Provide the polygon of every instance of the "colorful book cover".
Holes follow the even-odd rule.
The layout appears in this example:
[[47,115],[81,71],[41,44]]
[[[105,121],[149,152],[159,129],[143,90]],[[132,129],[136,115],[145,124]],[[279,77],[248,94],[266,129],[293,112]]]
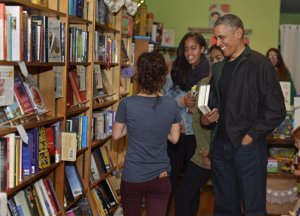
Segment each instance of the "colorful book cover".
[[15,100],[12,105],[6,106],[3,110],[8,120],[9,120],[22,116],[22,114],[21,110],[17,101]]
[[55,18],[51,17],[49,17],[48,20],[48,61],[51,62],[61,62],[62,58],[61,53],[61,22]]
[[49,153],[48,148],[46,137],[45,127],[40,127],[39,130],[39,148],[38,146],[39,154],[39,159],[38,157],[39,165],[39,169],[43,169],[46,168],[50,166],[50,157]]
[[27,91],[29,97],[34,108],[38,113],[42,113],[46,112],[46,109],[44,101],[40,91],[36,82],[31,74],[28,74],[28,76],[25,81],[24,84],[25,87]]
[[14,67],[12,66],[0,66],[0,106],[5,106],[13,104],[14,100],[13,94],[12,94],[14,87]]
[[30,114],[35,112],[35,109],[34,109],[30,99],[25,88],[23,81],[20,74],[19,73],[15,73],[14,80],[14,94],[19,106],[21,110],[22,114]]
[[78,173],[77,169],[75,165],[71,163],[66,163],[65,168],[66,177],[66,181],[68,181],[73,197],[75,198],[83,193],[83,187]]

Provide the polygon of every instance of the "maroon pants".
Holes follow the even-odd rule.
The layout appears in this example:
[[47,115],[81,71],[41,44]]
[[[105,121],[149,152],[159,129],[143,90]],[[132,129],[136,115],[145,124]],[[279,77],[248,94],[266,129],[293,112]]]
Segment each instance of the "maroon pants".
[[171,185],[169,176],[166,177],[160,178],[158,177],[154,179],[147,182],[139,183],[131,183],[122,181],[121,186],[121,192],[122,204],[124,216],[141,216],[141,209],[143,198],[145,198],[146,216],[165,216],[169,199],[171,192]]

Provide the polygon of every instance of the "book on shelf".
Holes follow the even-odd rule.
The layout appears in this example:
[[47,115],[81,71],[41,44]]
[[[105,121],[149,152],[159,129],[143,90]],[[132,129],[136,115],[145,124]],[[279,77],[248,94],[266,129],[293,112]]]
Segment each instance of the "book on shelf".
[[65,67],[59,66],[54,66],[53,69],[55,72],[55,97],[56,99],[59,98],[63,97],[63,86],[62,79],[64,68]]
[[84,195],[83,197],[79,199],[73,207],[72,209],[74,209],[75,213],[75,215],[81,216],[80,215],[88,216],[92,216],[92,214],[90,206],[88,200]]
[[4,108],[3,110],[5,114],[5,118],[6,116],[7,120],[9,120],[23,116],[22,115],[22,113],[19,105],[15,98],[15,97],[14,95],[14,100],[13,104],[5,107]]
[[0,108],[0,125],[8,121],[8,119],[3,108]]
[[75,164],[69,162],[65,164],[65,183],[67,186],[68,193],[71,194],[71,201],[75,199],[75,198],[83,193],[83,186],[79,176],[78,171]]
[[34,198],[33,192],[31,187],[29,187],[31,186],[27,187],[24,189],[25,195],[25,196],[27,199],[29,206],[31,214],[32,215],[39,215],[38,209]]
[[21,110],[22,114],[28,114],[35,113],[35,110],[32,104],[25,87],[23,82],[21,74],[16,72],[14,78],[14,95],[16,99]]
[[14,6],[6,5],[5,10],[6,10],[6,14],[9,14],[10,18],[10,28],[8,29],[10,38],[9,43],[9,53],[8,60],[11,61],[18,61],[22,60],[23,52],[23,39],[22,35],[23,29],[22,23],[23,17],[22,19],[23,13],[23,7],[21,6]]
[[82,103],[86,101],[87,101],[85,93],[85,91],[80,91],[79,82],[78,73],[76,69],[75,69],[68,71],[68,75],[71,86],[76,99],[78,103]]
[[46,199],[44,194],[38,181],[34,183],[33,186],[35,192],[33,193],[36,193],[36,196],[41,208],[41,210],[43,213],[42,215],[46,216],[50,216],[51,215],[51,211],[49,205],[49,204]]
[[5,192],[7,189],[7,171],[6,167],[7,163],[7,153],[8,139],[5,137],[0,137],[0,192]]
[[7,162],[9,163],[6,163],[7,181],[7,189],[10,189],[15,187],[15,146],[16,134],[14,133],[10,133],[6,135],[3,137],[7,138]]
[[14,199],[18,212],[19,215],[31,215],[30,208],[26,198],[25,193],[22,189],[21,191],[19,191],[15,196],[14,194]]
[[39,141],[38,148],[39,156],[38,154],[39,169],[43,169],[49,167],[50,165],[50,157],[49,153],[48,148],[46,137],[46,135],[45,126],[44,128],[43,126],[38,129],[39,135]]
[[111,80],[109,79],[109,75],[110,71],[108,70],[103,70],[101,71],[103,86],[103,90],[105,94],[112,94],[113,92],[113,88]]
[[285,106],[287,111],[291,111],[292,110],[291,103],[291,82],[287,81],[280,81],[280,84],[281,88],[284,98]]
[[46,112],[46,109],[44,101],[38,86],[36,82],[31,74],[28,74],[27,78],[25,80],[24,85],[32,105],[33,105],[33,107],[37,112],[38,113],[42,113]]
[[76,160],[77,146],[77,133],[75,132],[64,132],[64,130],[61,134],[62,139],[61,144],[61,160],[68,161],[74,161]]
[[289,138],[292,136],[293,130],[293,123],[294,115],[293,111],[288,111],[287,110],[285,119],[281,122],[282,123],[271,132],[273,133],[271,133],[274,138],[278,138],[282,139]]
[[19,216],[18,210],[15,202],[13,197],[10,197],[7,201],[7,205],[9,209],[9,213],[13,216]]
[[61,46],[61,23],[58,19],[53,17],[49,17],[48,20],[48,62],[60,62],[62,61]]
[[99,180],[101,178],[100,173],[97,166],[94,156],[94,154],[91,154],[91,159],[90,170],[91,174],[90,179],[92,183]]
[[20,136],[16,136],[15,141],[15,185],[18,186],[23,180],[23,162],[22,157],[23,153],[22,150],[23,146],[23,142]]
[[5,60],[6,58],[6,30],[6,18],[5,20],[6,14],[5,9],[5,5],[4,3],[0,3],[0,60]]
[[200,85],[198,93],[198,107],[200,110],[204,115],[212,110],[210,108],[208,105],[209,96],[210,90],[210,86],[209,84],[207,85]]
[[0,66],[0,106],[5,106],[13,104],[14,100],[13,94],[12,94],[14,87],[14,67],[12,66]]
[[33,184],[32,186],[30,186],[32,193],[33,197],[38,213],[38,215],[42,215],[44,214],[43,211],[41,200],[39,199],[36,188]]
[[0,212],[0,216],[7,216],[8,212],[7,205],[7,194],[2,192],[0,192],[0,207],[1,211]]

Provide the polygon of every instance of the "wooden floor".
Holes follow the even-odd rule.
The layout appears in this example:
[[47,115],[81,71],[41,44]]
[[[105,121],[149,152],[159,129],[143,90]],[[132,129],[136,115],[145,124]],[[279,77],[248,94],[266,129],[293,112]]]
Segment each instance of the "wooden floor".
[[[198,212],[196,216],[212,216],[213,214],[214,196],[212,191],[203,191],[201,194],[200,204]],[[175,204],[173,199],[172,201],[169,214],[168,216],[174,216],[174,212]]]

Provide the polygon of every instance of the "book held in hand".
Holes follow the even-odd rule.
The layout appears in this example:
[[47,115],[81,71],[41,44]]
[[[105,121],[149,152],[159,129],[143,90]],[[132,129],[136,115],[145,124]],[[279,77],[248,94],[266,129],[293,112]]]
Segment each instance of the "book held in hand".
[[211,111],[211,110],[208,105],[209,96],[210,90],[210,85],[208,84],[206,85],[200,85],[198,95],[198,107],[200,110],[204,115],[209,112]]

